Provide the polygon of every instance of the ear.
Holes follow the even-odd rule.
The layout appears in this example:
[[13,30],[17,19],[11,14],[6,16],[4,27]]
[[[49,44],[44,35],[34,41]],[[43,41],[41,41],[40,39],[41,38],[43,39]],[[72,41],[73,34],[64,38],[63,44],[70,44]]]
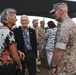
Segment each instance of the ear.
[[20,22],[21,24],[21,21]]
[[63,15],[61,14],[63,14],[63,10],[61,9],[59,9],[59,14]]
[[28,23],[30,22],[29,20]]

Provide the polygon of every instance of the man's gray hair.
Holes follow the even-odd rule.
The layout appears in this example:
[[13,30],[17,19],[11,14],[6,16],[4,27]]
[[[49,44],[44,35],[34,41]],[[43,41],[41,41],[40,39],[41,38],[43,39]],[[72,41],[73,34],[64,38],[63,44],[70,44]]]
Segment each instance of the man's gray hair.
[[22,17],[27,17],[29,21],[29,17],[28,16],[24,14],[23,16],[22,14],[20,19],[21,21]]

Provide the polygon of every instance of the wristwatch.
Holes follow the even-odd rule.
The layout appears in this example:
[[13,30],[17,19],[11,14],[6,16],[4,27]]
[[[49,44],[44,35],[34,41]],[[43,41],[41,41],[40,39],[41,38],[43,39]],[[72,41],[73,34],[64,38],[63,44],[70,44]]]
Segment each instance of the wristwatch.
[[51,68],[57,68],[52,66],[51,66]]
[[56,68],[58,66],[52,66],[51,64],[51,68]]

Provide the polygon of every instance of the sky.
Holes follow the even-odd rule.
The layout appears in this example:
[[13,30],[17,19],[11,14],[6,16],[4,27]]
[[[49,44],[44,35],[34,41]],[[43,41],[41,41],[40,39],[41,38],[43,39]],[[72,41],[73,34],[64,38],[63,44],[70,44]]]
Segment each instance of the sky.
[[[29,26],[32,26],[32,20],[34,19],[38,19],[38,24],[40,27],[40,21],[43,20],[45,21],[45,27],[47,27],[47,22],[49,21],[53,21],[57,26],[57,21],[54,19],[44,17],[32,16],[28,16],[29,18],[29,22],[30,20]],[[21,16],[17,16],[17,20],[18,20],[16,23],[17,28],[19,26],[21,26],[20,19]],[[72,19],[76,24],[76,18],[72,18]]]

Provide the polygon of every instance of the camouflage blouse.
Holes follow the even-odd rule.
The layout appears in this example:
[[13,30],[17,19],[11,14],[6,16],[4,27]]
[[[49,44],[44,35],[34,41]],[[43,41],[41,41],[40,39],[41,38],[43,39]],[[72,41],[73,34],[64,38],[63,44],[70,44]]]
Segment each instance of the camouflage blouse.
[[55,48],[57,48],[65,51],[62,57],[62,58],[59,63],[57,69],[57,75],[74,75],[75,72],[76,74],[76,26],[73,21],[69,18],[67,19],[66,19],[62,22],[61,23],[61,24],[57,31],[56,42]]

